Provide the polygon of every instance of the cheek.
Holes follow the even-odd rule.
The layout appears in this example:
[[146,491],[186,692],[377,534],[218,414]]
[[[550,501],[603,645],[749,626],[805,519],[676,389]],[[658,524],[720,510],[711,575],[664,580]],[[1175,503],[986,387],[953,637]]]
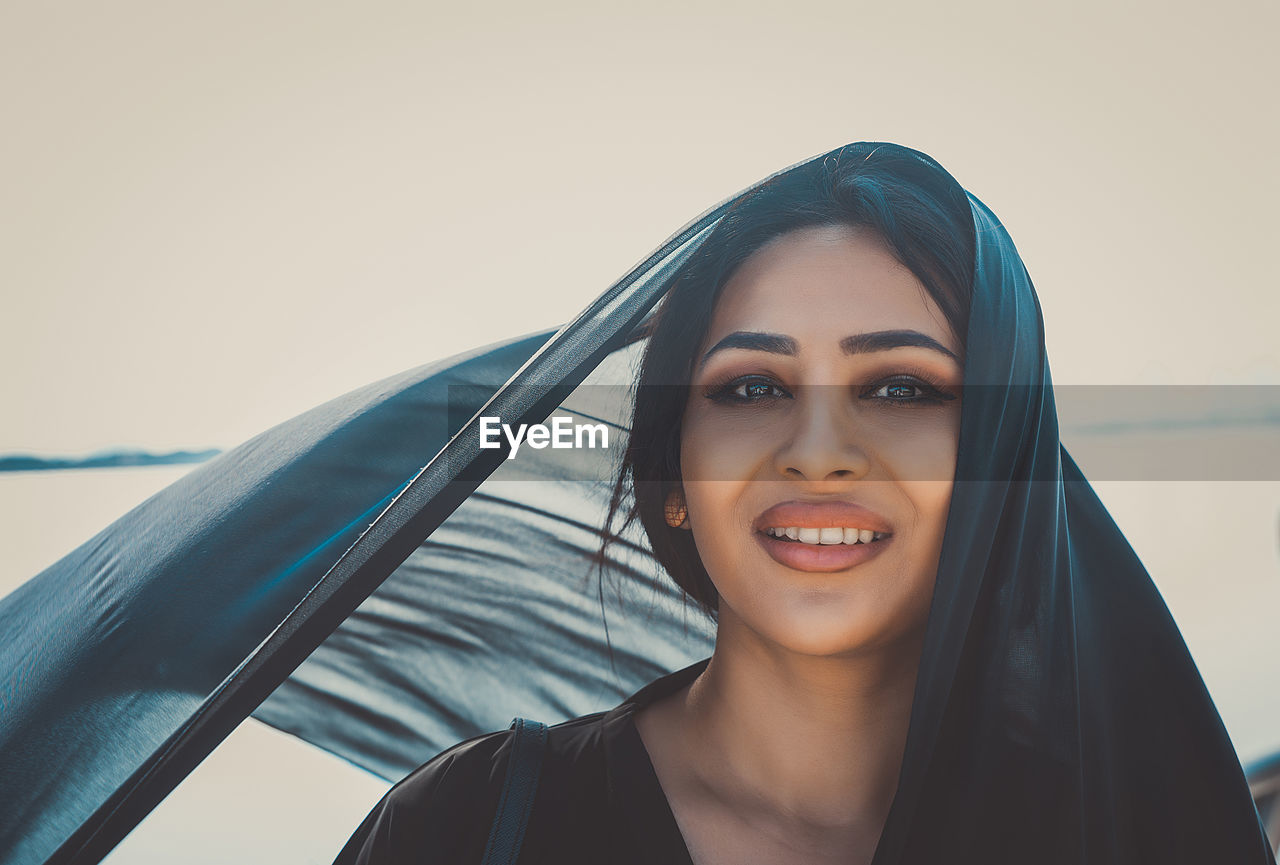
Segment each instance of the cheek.
[[874,433],[876,451],[889,475],[907,487],[918,487],[908,490],[908,496],[923,510],[936,510],[939,502],[950,502],[950,488],[955,472],[959,433],[959,412],[936,413],[919,419],[911,418],[896,422],[892,419],[875,426]]
[[685,481],[684,488],[693,539],[704,564],[713,578],[725,567],[731,567],[735,552],[741,552],[743,531],[749,531],[749,518],[742,513],[741,486],[732,482],[720,481]]
[[782,494],[781,485],[758,481],[762,450],[767,444],[757,430],[753,436],[744,429],[733,435],[726,435],[722,423],[711,423],[695,414],[686,416],[681,439],[681,478],[693,541],[703,565],[719,591],[734,593],[733,587],[725,585],[725,575],[754,573],[760,568],[762,552],[751,545],[752,521],[772,492]]
[[918,481],[900,485],[915,509],[915,517],[907,539],[909,544],[904,548],[903,577],[913,585],[915,591],[931,595],[939,563],[954,484],[949,481]]
[[913,581],[928,581],[931,587],[936,573],[954,489],[954,478],[958,445],[958,425],[940,424],[930,434],[903,441],[897,452],[898,459],[892,469],[902,495],[909,504],[913,516],[907,553],[908,565]]
[[684,482],[716,481],[731,481],[753,476],[786,431],[779,428],[776,416],[770,419],[767,412],[740,411],[715,413],[699,405],[687,409],[682,423],[681,444],[681,475]]

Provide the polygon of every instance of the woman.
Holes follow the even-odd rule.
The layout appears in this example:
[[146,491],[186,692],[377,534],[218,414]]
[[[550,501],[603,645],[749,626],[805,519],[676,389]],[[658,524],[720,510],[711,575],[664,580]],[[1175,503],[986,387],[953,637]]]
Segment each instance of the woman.
[[[741,196],[677,273],[651,322],[625,462],[614,490],[608,524],[632,492],[627,522],[639,518],[658,559],[689,598],[717,621],[713,656],[649,684],[615,708],[553,726],[520,862],[807,863],[1274,863],[1235,753],[1172,620],[1140,563],[1059,442],[1038,301],[1015,249],[995,217],[927,156],[897,145],[853,144],[777,175]],[[358,828],[337,862],[480,862],[512,752],[512,732],[483,734],[446,750],[397,785]]]

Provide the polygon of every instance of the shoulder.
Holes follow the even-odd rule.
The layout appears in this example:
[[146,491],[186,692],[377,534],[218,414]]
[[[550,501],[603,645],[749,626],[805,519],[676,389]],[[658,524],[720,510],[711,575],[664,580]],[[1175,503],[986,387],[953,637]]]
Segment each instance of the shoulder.
[[[333,865],[398,865],[402,863],[479,863],[505,781],[516,731],[509,729],[481,734],[451,746],[408,774],[380,800],[347,842]],[[598,722],[605,712],[577,717],[550,727],[536,802],[548,797],[559,798],[558,789],[571,773],[566,768],[589,769]]]
[[504,753],[509,754],[513,731],[505,730],[482,734],[455,744],[417,768],[392,787],[358,826],[335,860],[334,865],[396,865],[400,863],[463,862],[463,851],[472,846],[491,787],[495,804],[502,780],[499,770],[505,771]]

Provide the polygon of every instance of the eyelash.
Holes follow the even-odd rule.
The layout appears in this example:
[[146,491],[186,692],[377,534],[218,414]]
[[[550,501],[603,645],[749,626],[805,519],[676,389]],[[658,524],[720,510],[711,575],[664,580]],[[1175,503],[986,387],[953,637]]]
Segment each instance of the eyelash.
[[[958,397],[942,391],[943,383],[924,370],[911,368],[899,372],[868,386],[859,398],[875,400],[883,404],[904,408],[917,408],[941,405]],[[756,399],[737,395],[734,391],[745,385],[764,384],[785,392],[783,388],[766,375],[753,374],[733,378],[727,381],[710,385],[705,394],[706,398],[721,404],[740,405],[757,404],[774,397]],[[921,395],[906,399],[896,399],[870,395],[885,387],[915,387],[921,391]]]

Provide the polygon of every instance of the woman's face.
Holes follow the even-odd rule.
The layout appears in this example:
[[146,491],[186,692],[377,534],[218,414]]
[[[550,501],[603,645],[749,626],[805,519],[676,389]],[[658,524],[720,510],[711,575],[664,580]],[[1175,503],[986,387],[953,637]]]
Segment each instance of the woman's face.
[[[745,626],[761,639],[805,655],[853,654],[920,638],[927,618],[952,491],[960,425],[961,345],[920,281],[868,230],[841,226],[801,229],[775,239],[748,258],[725,286],[696,359],[682,427],[681,468],[690,529],[701,558],[720,595],[719,628]],[[848,543],[869,531],[885,535],[867,544]]]

